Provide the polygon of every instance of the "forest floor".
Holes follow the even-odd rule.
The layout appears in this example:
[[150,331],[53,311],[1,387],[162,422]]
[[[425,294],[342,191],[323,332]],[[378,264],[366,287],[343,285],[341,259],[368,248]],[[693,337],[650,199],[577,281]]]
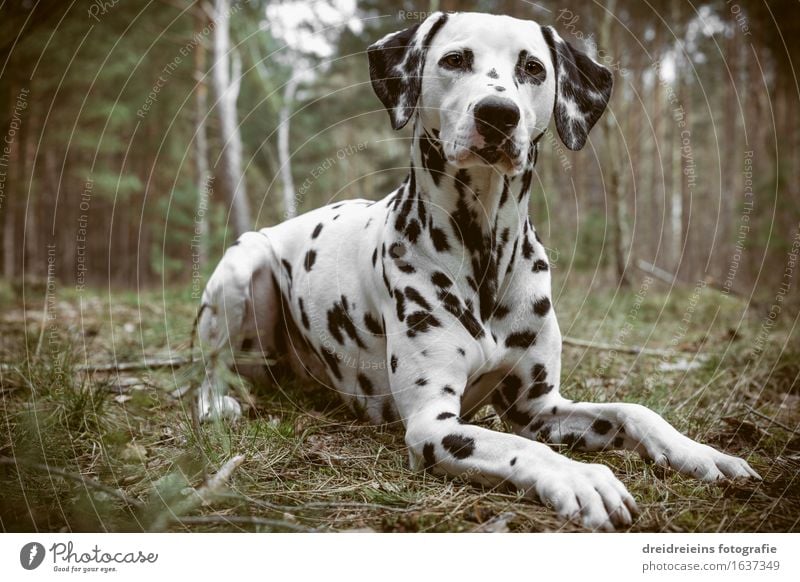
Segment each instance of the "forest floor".
[[[373,427],[353,420],[329,390],[280,377],[275,384],[251,388],[251,405],[241,423],[193,426],[187,400],[179,394],[193,375],[184,368],[89,373],[79,366],[188,355],[189,338],[196,305],[185,290],[78,293],[59,290],[44,313],[44,295],[28,298],[27,308],[7,289],[0,296],[0,379],[0,530],[11,531],[310,531],[460,532],[465,531],[581,531],[577,526],[560,523],[550,510],[507,489],[485,489],[463,482],[410,471],[400,426]],[[760,483],[744,481],[704,484],[649,464],[630,453],[566,454],[574,458],[608,464],[636,498],[643,512],[630,531],[799,531],[800,513],[800,337],[789,309],[771,326],[767,306],[745,310],[743,301],[706,288],[668,289],[657,282],[637,282],[627,292],[598,289],[587,279],[586,284],[553,289],[563,335],[620,347],[616,351],[566,345],[563,353],[562,392],[568,399],[636,402],[652,407],[689,436],[745,458],[765,479]],[[502,428],[499,420],[488,407],[476,417],[481,425]],[[670,351],[667,355],[627,353],[639,346]],[[226,462],[227,485],[211,478]]]

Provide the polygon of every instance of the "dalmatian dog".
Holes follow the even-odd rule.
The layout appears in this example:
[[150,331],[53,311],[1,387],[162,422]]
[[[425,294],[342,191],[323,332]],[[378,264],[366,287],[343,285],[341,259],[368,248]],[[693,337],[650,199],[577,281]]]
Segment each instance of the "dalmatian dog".
[[[413,124],[410,170],[402,184],[381,201],[355,200],[328,205],[269,228],[244,234],[225,254],[204,291],[197,328],[204,347],[236,357],[242,350],[282,356],[296,373],[334,388],[355,414],[374,423],[403,423],[411,467],[492,486],[505,482],[553,507],[562,517],[592,529],[612,530],[630,525],[638,511],[634,499],[607,466],[573,461],[550,447],[564,444],[580,451],[631,450],[660,465],[703,480],[759,476],[743,459],[732,457],[682,435],[656,413],[638,404],[574,402],[559,395],[561,336],[551,300],[551,274],[545,249],[528,215],[530,189],[540,141],[553,117],[560,138],[570,150],[580,150],[608,103],[613,85],[611,72],[563,40],[552,27],[504,16],[436,12],[412,27],[390,34],[367,49],[372,85],[396,129]],[[196,403],[201,419],[238,418],[242,409],[209,366]],[[495,431],[469,422],[475,412],[486,404],[491,404],[514,434]]]

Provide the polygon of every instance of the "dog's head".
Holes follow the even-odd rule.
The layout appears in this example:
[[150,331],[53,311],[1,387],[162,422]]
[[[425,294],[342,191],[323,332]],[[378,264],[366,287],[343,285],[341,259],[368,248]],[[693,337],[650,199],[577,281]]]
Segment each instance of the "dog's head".
[[561,141],[570,149],[577,150],[584,146],[590,130],[603,113],[611,94],[612,82],[611,72],[559,37],[553,28],[510,17],[471,13],[446,14],[437,11],[417,25],[386,36],[368,48],[371,80],[374,90],[389,112],[394,129],[403,128],[415,114],[419,115],[422,127],[440,138],[447,161],[460,168],[481,165],[495,166],[505,174],[516,174],[523,168],[533,141],[545,131],[553,114]]

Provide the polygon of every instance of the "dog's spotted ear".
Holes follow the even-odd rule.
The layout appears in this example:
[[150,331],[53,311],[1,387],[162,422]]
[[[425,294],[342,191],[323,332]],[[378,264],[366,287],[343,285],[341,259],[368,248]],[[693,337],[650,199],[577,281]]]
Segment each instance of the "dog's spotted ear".
[[556,77],[556,96],[554,108],[556,127],[563,143],[571,150],[580,150],[584,146],[590,130],[600,118],[608,103],[612,91],[613,79],[611,71],[572,46],[560,37],[553,27],[543,26],[542,33],[549,46]]
[[423,71],[427,49],[438,31],[446,23],[447,15],[440,12],[434,12],[422,22],[401,31],[390,34],[368,47],[367,51],[371,81],[374,91],[388,111],[393,129],[398,130],[405,126],[413,115],[420,92]]

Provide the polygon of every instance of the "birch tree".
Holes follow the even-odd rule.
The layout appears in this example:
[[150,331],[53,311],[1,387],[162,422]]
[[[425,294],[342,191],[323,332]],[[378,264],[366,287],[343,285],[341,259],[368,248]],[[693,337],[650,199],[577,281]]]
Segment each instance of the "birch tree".
[[220,122],[220,131],[223,143],[223,148],[220,164],[220,174],[229,198],[229,210],[236,237],[253,228],[249,201],[247,195],[245,178],[242,171],[242,142],[239,128],[236,104],[238,99],[241,79],[241,60],[236,49],[230,46],[230,18],[231,8],[229,0],[214,0],[214,51],[213,84],[216,95]]

